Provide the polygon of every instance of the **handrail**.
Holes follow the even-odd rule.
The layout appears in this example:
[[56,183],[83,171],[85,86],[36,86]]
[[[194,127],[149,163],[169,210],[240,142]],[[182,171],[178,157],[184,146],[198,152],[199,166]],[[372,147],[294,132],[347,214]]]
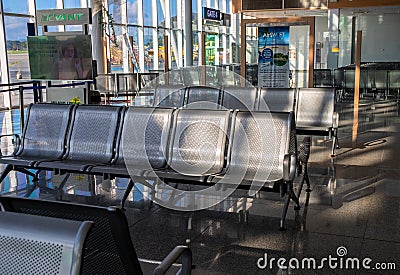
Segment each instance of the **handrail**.
[[30,84],[34,84],[39,82],[37,81],[20,81],[22,82],[8,83],[0,83],[0,87],[11,86],[16,86]]

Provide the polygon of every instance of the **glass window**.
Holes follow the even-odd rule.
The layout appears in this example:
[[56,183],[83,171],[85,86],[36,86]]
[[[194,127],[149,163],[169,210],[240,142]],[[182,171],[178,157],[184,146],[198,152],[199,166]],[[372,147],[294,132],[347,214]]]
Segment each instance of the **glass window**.
[[56,0],[36,0],[36,8],[37,10],[46,9],[52,9],[56,8]]
[[[138,36],[138,32],[139,28],[137,27],[129,27],[128,30],[129,39],[131,40],[131,43],[135,61],[136,66],[138,65],[139,61],[139,51]],[[137,71],[137,68],[136,69]]]
[[178,41],[178,31],[172,31],[171,33],[173,36],[174,41],[176,42],[175,44],[177,48],[175,52],[172,41],[171,42],[171,67],[172,69],[176,69],[178,66],[178,64],[177,59],[180,58],[178,52],[178,43],[179,45],[180,41]]
[[153,70],[154,68],[154,58],[153,39],[153,29],[151,28],[144,28],[144,47],[145,71]]
[[8,59],[9,74],[10,82],[14,82],[18,79],[30,79],[30,73],[28,53],[27,43],[26,39],[27,33],[27,25],[28,19],[24,18],[9,16],[4,16],[6,40],[6,44]]
[[6,12],[11,13],[28,14],[28,0],[22,0],[18,1],[12,0],[3,0],[3,11]]
[[231,6],[231,0],[226,0],[226,9],[225,13],[231,14],[232,13]]
[[171,26],[172,28],[176,28],[178,27],[177,20],[177,0],[170,0],[170,10],[171,22]]
[[198,30],[198,1],[202,1],[200,0],[192,0],[192,18],[193,30]]
[[138,0],[127,0],[127,11],[128,23],[134,24],[138,24]]
[[151,26],[153,25],[152,20],[153,16],[153,12],[152,1],[148,0],[149,1],[143,1],[143,10],[144,26]]
[[158,38],[158,65],[159,69],[164,69],[165,59],[165,53],[164,36],[164,30],[158,30],[157,34]]
[[81,8],[81,0],[64,0],[64,8]]
[[109,4],[108,10],[110,18],[108,19],[112,19],[114,22],[115,23],[121,23],[121,4],[120,0],[116,0],[114,1],[110,1]]
[[[165,16],[166,12],[165,11],[165,5],[162,5],[161,0],[157,0],[157,23],[159,27],[165,27]],[[163,2],[164,3],[165,3],[164,0],[162,0]]]
[[193,65],[195,66],[199,65],[199,36],[198,32],[193,32]]

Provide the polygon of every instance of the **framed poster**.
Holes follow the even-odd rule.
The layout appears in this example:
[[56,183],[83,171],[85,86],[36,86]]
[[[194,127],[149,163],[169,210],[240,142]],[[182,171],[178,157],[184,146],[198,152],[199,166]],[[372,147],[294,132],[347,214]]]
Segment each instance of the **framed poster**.
[[277,27],[258,27],[258,52],[259,56],[258,61],[258,87],[265,87],[288,88],[289,84],[289,26],[281,26]]
[[83,80],[92,78],[92,60],[91,37],[90,35],[60,35],[55,36],[27,36],[28,45],[29,59],[31,75],[31,79],[46,80]]

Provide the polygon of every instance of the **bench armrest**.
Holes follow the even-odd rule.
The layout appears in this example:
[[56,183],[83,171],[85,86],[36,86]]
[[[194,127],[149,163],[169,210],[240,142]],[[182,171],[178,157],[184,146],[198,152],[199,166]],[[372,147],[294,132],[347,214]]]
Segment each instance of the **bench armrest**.
[[336,112],[334,112],[332,118],[332,127],[333,129],[337,129],[339,126],[339,114]]
[[21,143],[21,139],[18,134],[3,134],[5,135],[0,135],[0,140],[1,142],[1,138],[9,136],[13,136],[15,138],[15,142],[13,138],[12,143],[14,146],[14,150],[12,154],[10,155],[3,155],[0,149],[0,156],[11,156],[15,155],[18,151]]
[[192,253],[190,248],[186,246],[176,246],[161,263],[157,266],[153,272],[153,275],[165,274],[172,265],[178,258],[182,256],[182,263],[181,274],[184,275],[191,274],[192,264]]
[[293,180],[295,176],[297,160],[295,155],[290,154],[286,154],[284,157],[283,166],[283,180],[288,181],[293,181]]

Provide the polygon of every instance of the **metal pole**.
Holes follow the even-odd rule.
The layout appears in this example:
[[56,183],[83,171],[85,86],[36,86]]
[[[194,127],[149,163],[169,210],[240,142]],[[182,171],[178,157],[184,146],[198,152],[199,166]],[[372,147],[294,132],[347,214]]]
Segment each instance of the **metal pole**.
[[185,46],[184,53],[185,67],[192,66],[193,66],[193,43],[192,16],[192,0],[185,0],[184,3],[185,18],[184,23],[184,36]]
[[23,131],[24,125],[24,103],[23,92],[24,88],[23,86],[19,86],[19,99],[20,117],[20,133],[24,132]]

